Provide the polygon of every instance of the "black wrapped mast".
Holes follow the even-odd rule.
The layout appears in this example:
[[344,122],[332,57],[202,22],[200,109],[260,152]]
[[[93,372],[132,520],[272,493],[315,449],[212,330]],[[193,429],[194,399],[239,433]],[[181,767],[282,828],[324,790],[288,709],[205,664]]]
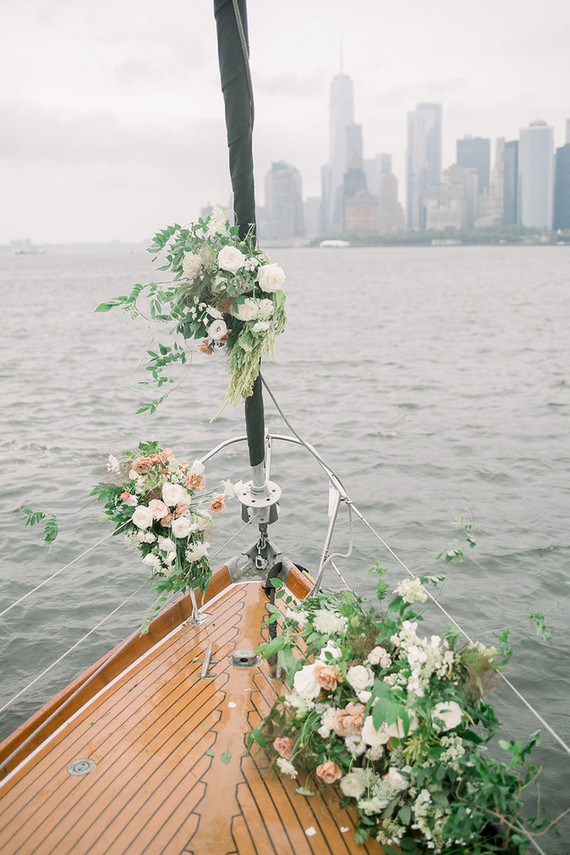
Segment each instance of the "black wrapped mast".
[[[222,90],[224,98],[231,181],[234,199],[234,210],[241,240],[252,228],[255,235],[255,202],[252,141],[254,111],[249,62],[246,0],[213,0],[217,27],[218,51]],[[253,393],[245,401],[245,416],[251,467],[257,467],[264,462],[265,452],[264,432],[264,412],[261,381],[258,375],[253,387]]]

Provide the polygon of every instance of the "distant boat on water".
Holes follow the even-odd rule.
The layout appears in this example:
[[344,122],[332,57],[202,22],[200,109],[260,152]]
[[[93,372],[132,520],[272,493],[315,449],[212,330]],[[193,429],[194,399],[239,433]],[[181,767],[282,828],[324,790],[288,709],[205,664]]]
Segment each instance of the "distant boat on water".
[[27,240],[14,242],[13,247],[13,254],[18,255],[28,255],[45,254],[46,250],[38,245],[31,243],[30,239],[25,239]]
[[340,248],[348,247],[351,245],[349,241],[347,241],[336,239],[332,239],[328,240],[324,240],[319,243],[319,246],[327,248],[327,247]]

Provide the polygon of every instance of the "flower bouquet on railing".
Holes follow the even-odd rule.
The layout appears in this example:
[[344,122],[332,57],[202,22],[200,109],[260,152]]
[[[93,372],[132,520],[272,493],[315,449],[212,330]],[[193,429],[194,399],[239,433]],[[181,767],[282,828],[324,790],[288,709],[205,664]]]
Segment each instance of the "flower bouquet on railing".
[[[524,770],[525,757],[539,738],[535,733],[528,744],[500,741],[501,748],[511,752],[508,765],[488,755],[486,745],[499,726],[493,710],[481,699],[500,665],[498,650],[476,643],[460,646],[457,635],[423,637],[418,634],[419,615],[413,605],[428,599],[423,583],[438,582],[432,577],[400,582],[386,611],[364,610],[361,598],[350,592],[322,592],[299,603],[288,596],[281,634],[259,648],[265,656],[276,655],[292,692],[277,699],[269,714],[249,736],[250,748],[254,741],[274,753],[278,771],[299,780],[298,794],[309,796],[320,786],[338,786],[345,804],[352,803],[358,810],[356,838],[360,844],[370,836],[381,843],[386,853],[457,853],[525,852],[529,841],[519,830],[520,789],[531,780],[534,769]],[[270,606],[270,623],[284,617],[278,606]],[[381,601],[389,586],[380,579],[377,592]]]
[[[148,369],[158,387],[174,380],[166,375],[167,368],[174,363],[187,361],[187,341],[196,340],[200,351],[208,355],[225,346],[229,356],[230,379],[225,400],[235,404],[251,394],[263,354],[272,354],[276,338],[283,330],[286,322],[285,295],[282,290],[285,274],[280,266],[270,261],[266,254],[257,248],[254,234],[250,232],[241,241],[237,224],[232,227],[221,209],[215,209],[211,215],[186,228],[176,224],[157,233],[148,251],[163,261],[160,270],[171,271],[173,279],[166,283],[136,284],[129,295],[117,297],[98,306],[97,311],[103,313],[117,306],[136,316],[140,314],[139,301],[144,294],[148,299],[150,319],[171,323],[185,343],[159,344],[157,349],[148,351]],[[155,409],[164,397],[145,405],[138,412]]]
[[196,460],[191,466],[184,462],[178,462],[170,448],[161,449],[157,442],[139,443],[138,450],[123,452],[119,457],[109,456],[107,467],[112,480],[97,484],[90,494],[105,503],[105,515],[115,523],[115,535],[123,533],[128,546],[139,551],[144,565],[149,565],[151,572],[151,588],[160,594],[155,610],[165,598],[165,594],[196,587],[205,592],[211,577],[211,570],[208,559],[208,549],[213,531],[212,515],[225,509],[224,499],[234,496],[234,488],[230,481],[224,482],[222,489],[217,491],[207,491],[203,464]]

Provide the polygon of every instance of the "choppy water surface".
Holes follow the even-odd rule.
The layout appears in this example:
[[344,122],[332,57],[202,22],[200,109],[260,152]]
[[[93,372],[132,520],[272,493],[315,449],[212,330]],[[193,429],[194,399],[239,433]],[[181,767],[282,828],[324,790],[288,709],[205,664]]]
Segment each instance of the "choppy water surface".
[[[569,592],[568,467],[570,456],[570,256],[565,248],[459,248],[277,250],[272,254],[287,270],[289,325],[264,373],[295,426],[340,474],[355,502],[413,571],[441,572],[433,557],[460,533],[453,520],[462,514],[474,522],[478,546],[452,572],[440,599],[470,635],[524,621],[531,611],[545,612]],[[196,358],[185,382],[154,416],[135,416],[138,403],[155,396],[135,385],[142,375],[138,364],[155,331],[116,313],[93,314],[96,304],[152,277],[147,256],[142,254],[0,256],[2,416],[2,565],[0,610],[106,534],[99,507],[91,506],[78,515],[66,516],[85,504],[108,452],[133,447],[141,439],[156,439],[192,460],[228,436],[244,433],[242,409],[228,409],[211,425],[226,386],[223,357]],[[3,703],[65,651],[144,581],[145,568],[115,540],[103,544],[3,619],[0,631]],[[563,738],[568,739],[568,601],[546,617],[554,639],[547,645],[528,624],[511,630],[516,650],[507,675]],[[314,461],[288,446],[276,449],[273,476],[283,486],[281,517],[271,536],[295,560],[314,569],[326,525],[327,488]],[[133,629],[153,598],[143,591],[0,717],[0,737],[7,734],[75,675]],[[364,571],[378,558],[398,582],[398,565],[360,523],[355,523],[355,549],[350,559],[339,563],[350,585],[369,595],[373,589]],[[544,765],[543,801],[553,815],[567,808],[568,758],[547,733],[536,759]],[[499,688],[492,700],[509,736],[525,739],[539,725],[507,688]],[[38,530],[24,529],[13,510],[21,505],[60,512],[61,535],[50,550],[43,545]],[[248,478],[247,455],[235,446],[211,467],[212,477]],[[215,547],[239,524],[235,506],[220,523]],[[568,851],[563,840],[541,839],[541,846],[552,855]],[[266,403],[269,430],[285,431],[270,403]],[[446,621],[433,608],[428,614],[430,627],[446,631]],[[345,552],[348,529],[342,522],[335,546]]]

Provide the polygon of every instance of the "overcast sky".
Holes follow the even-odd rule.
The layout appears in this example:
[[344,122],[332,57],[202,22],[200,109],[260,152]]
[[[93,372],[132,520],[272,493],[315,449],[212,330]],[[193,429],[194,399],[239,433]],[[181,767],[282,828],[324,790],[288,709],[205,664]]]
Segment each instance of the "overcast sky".
[[[146,240],[159,228],[173,221],[190,222],[206,202],[226,203],[230,192],[212,0],[2,0],[0,7],[0,244],[28,236],[36,242],[127,240]],[[466,134],[517,139],[520,129],[539,117],[554,127],[555,146],[565,144],[565,122],[570,116],[570,2],[562,0],[479,0],[478,4],[443,0],[280,0],[248,0],[251,54],[256,106],[255,155],[258,201],[263,204],[263,178],[272,160],[286,160],[301,169],[305,196],[320,194],[320,165],[328,160],[328,104],[330,79],[338,72],[341,37],[345,72],[354,79],[355,119],[363,125],[364,157],[391,151],[403,201],[407,113],[422,99],[443,103],[444,167],[454,160],[456,139]]]

